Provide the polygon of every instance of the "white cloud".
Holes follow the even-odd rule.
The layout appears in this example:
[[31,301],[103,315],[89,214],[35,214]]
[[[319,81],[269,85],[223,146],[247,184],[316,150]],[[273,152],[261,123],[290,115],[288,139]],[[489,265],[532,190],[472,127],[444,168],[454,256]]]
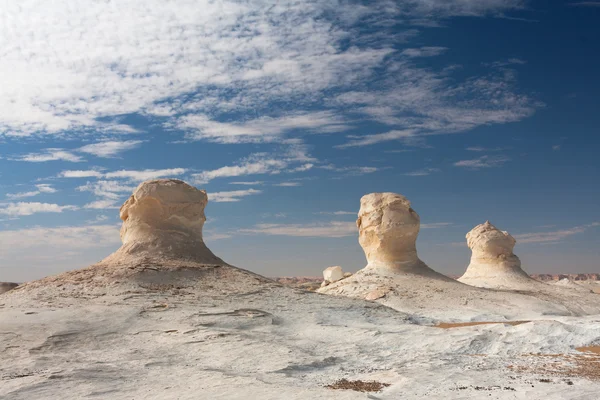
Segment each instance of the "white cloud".
[[85,204],[84,208],[89,209],[119,209],[119,206],[118,206],[116,201],[111,199],[100,199],[102,200],[97,200],[90,203]]
[[119,179],[127,179],[133,182],[139,182],[147,180],[173,176],[179,176],[185,174],[188,170],[184,168],[172,168],[168,169],[164,169],[126,170],[122,170],[110,172],[104,172],[96,170],[69,170],[63,171],[57,176],[61,178],[96,178]]
[[304,164],[291,170],[291,172],[304,172],[309,170],[313,168],[314,166],[315,165],[311,163],[308,163]]
[[589,224],[565,229],[546,232],[541,232],[527,233],[514,235],[514,237],[518,243],[547,243],[558,242],[568,237],[578,234],[583,233],[589,229],[600,226],[600,222],[596,222]]
[[324,215],[338,215],[336,216],[343,215],[352,215],[356,216],[358,213],[359,212],[341,211],[335,211],[331,212],[319,212],[315,214]]
[[296,187],[301,186],[303,185],[299,182],[280,182],[282,183],[273,184],[273,186],[284,187]]
[[508,70],[492,70],[488,75],[470,78],[459,83],[446,71],[436,72],[429,69],[419,68],[409,61],[390,62],[387,78],[379,85],[370,85],[369,90],[359,91],[348,91],[337,96],[336,101],[342,106],[349,107],[375,121],[386,124],[393,128],[380,133],[371,133],[361,137],[349,136],[351,140],[335,147],[342,148],[371,145],[388,141],[400,141],[408,145],[422,145],[426,136],[464,132],[480,126],[518,121],[532,115],[542,104],[516,91],[516,76]]
[[[145,111],[154,115],[173,115],[172,107],[159,104],[162,99],[173,98],[201,89],[206,92],[206,103],[211,105],[212,97],[218,98],[222,108],[233,102],[234,107],[251,107],[262,99],[272,99],[311,95],[325,89],[369,76],[392,48],[340,48],[340,43],[349,33],[343,25],[333,26],[334,19],[322,18],[326,12],[340,15],[346,24],[352,22],[348,17],[372,13],[366,10],[358,12],[355,7],[317,2],[282,2],[273,7],[271,3],[263,1],[254,2],[178,0],[168,4],[153,0],[142,8],[135,0],[125,0],[117,5],[89,0],[68,0],[52,6],[40,0],[17,5],[8,4],[2,11],[8,17],[0,32],[2,59],[0,63],[0,85],[3,89],[1,131],[13,135],[26,135],[36,132],[62,132],[93,128],[104,129],[105,117]],[[68,35],[63,29],[68,20]]]
[[103,176],[106,178],[119,178],[128,179],[134,182],[139,182],[151,179],[155,179],[173,176],[177,176],[185,174],[188,170],[184,168],[172,168],[170,169],[165,169],[155,170],[151,169],[141,170],[123,170],[105,173]]
[[122,152],[134,149],[140,146],[144,142],[141,140],[129,140],[127,141],[108,141],[102,142],[86,145],[78,149],[78,151],[94,155],[98,157],[108,158],[116,156]]
[[447,222],[440,222],[438,223],[425,223],[420,225],[420,228],[423,229],[434,229],[443,228],[454,224]]
[[355,222],[348,222],[330,221],[332,222],[301,224],[257,224],[252,228],[239,230],[240,233],[255,234],[277,235],[284,236],[307,237],[324,237],[337,238],[357,235],[358,231]]
[[[412,26],[438,26],[440,20],[456,16],[504,16],[504,12],[523,8],[524,0],[406,0],[395,2],[377,0],[362,8],[353,3],[312,1],[303,2],[283,1],[276,4],[262,0],[252,2],[195,0],[176,0],[168,3],[151,0],[143,8],[134,0],[124,0],[116,4],[91,0],[67,0],[54,4],[40,0],[8,4],[2,9],[6,19],[0,30],[0,87],[4,88],[0,102],[0,134],[22,136],[38,133],[59,133],[66,136],[99,131],[102,135],[129,133],[135,130],[117,119],[120,115],[135,113],[169,119],[172,125],[189,126],[191,136],[208,140],[228,142],[269,140],[297,128],[334,133],[346,128],[331,111],[310,112],[285,117],[286,104],[295,104],[295,110],[310,109],[333,91],[343,91],[360,85],[388,63],[388,58],[399,54],[397,47],[418,33]],[[225,122],[212,116],[239,111],[254,111],[269,116],[245,122]],[[384,31],[366,35],[357,35],[357,26],[382,26]],[[400,26],[404,23],[407,28],[393,33],[384,30],[386,26]]]
[[23,198],[32,197],[39,195],[41,192],[36,190],[36,191],[23,192],[15,193],[7,193],[6,196],[9,199],[19,199]]
[[246,161],[239,165],[222,167],[214,170],[204,171],[198,174],[192,174],[195,183],[200,184],[208,183],[210,181],[217,178],[230,177],[259,174],[275,174],[279,172],[289,164],[286,161],[273,159],[263,159],[255,161]]
[[248,190],[227,191],[208,193],[208,197],[209,201],[218,202],[237,202],[241,200],[240,198],[245,196],[256,195],[262,193],[262,190],[250,189],[246,189]]
[[103,173],[99,171],[95,170],[65,170],[67,171],[63,171],[57,176],[64,178],[89,178],[94,177],[99,178],[103,176]]
[[11,260],[17,253],[21,253],[35,249],[45,248],[60,249],[60,251],[65,253],[73,250],[80,250],[111,245],[117,245],[120,243],[119,228],[115,225],[95,225],[93,226],[63,226],[51,228],[41,227],[0,231],[0,259]]
[[234,185],[243,185],[248,186],[257,185],[261,185],[265,182],[261,181],[237,181],[233,182],[229,182],[229,184]]
[[295,114],[274,118],[268,117],[242,122],[219,122],[211,120],[202,115],[189,115],[181,117],[177,122],[177,127],[188,131],[187,138],[193,140],[206,140],[221,143],[273,142],[280,139],[284,133],[298,129],[313,131],[317,133],[329,133],[342,131],[348,128],[342,119],[330,112],[323,111],[303,114]]
[[192,175],[196,184],[204,184],[214,179],[220,178],[264,174],[278,174],[282,172],[295,172],[294,169],[287,171],[286,168],[294,163],[310,161],[314,161],[313,158],[307,155],[303,146],[292,145],[289,149],[277,156],[276,158],[265,153],[259,153],[253,154],[246,158],[241,160],[237,165],[226,166],[213,170],[203,171]]
[[347,175],[353,176],[357,176],[376,172],[381,169],[376,167],[360,166],[354,166],[338,167],[329,163],[328,165],[324,165],[317,167],[319,168],[332,171],[341,172],[345,173]]
[[51,184],[38,184],[36,185],[35,185],[39,192],[44,193],[56,193],[57,191],[57,189],[53,188]]
[[88,182],[84,185],[77,187],[77,191],[86,191],[91,192],[96,196],[114,200],[118,199],[122,197],[121,193],[131,193],[136,187],[125,185],[118,181],[106,181],[102,180],[100,181],[92,182]]
[[453,165],[457,167],[462,167],[472,169],[489,168],[494,167],[498,167],[511,159],[504,156],[490,156],[486,155],[476,159],[466,160],[462,160],[454,163]]
[[404,173],[404,175],[409,176],[426,176],[431,174],[432,173],[438,172],[441,170],[437,168],[425,168],[423,169],[406,173]]
[[31,153],[15,158],[16,161],[35,162],[61,161],[74,162],[82,162],[86,160],[77,155],[69,151],[63,149],[57,148],[48,148],[39,153]]
[[487,148],[480,146],[471,146],[466,148],[467,151],[478,152],[491,152],[507,150],[509,148],[504,147],[488,148]]
[[10,199],[19,199],[23,198],[32,197],[45,193],[50,194],[58,191],[50,185],[52,184],[35,184],[37,190],[27,192],[23,192],[11,194],[6,194],[6,197]]
[[14,203],[0,203],[0,214],[12,216],[27,216],[39,213],[60,213],[66,210],[77,210],[78,207],[69,205],[63,206],[57,204],[34,202],[18,202]]
[[552,148],[552,150],[557,151],[559,151],[561,149],[561,145],[553,145]]
[[431,57],[439,55],[443,53],[449,49],[442,47],[422,47],[420,48],[412,48],[406,49],[401,52],[402,55],[412,58],[419,57]]

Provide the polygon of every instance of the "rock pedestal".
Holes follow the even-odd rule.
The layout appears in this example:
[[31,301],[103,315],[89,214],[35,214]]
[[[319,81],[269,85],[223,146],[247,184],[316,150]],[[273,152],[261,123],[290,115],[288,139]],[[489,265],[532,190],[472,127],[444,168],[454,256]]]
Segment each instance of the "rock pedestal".
[[404,196],[393,193],[371,193],[362,197],[360,203],[361,207],[358,216],[357,225],[359,232],[359,242],[365,254],[368,263],[364,270],[372,270],[384,272],[403,272],[440,275],[431,269],[417,257],[416,242],[420,227],[420,217],[411,207],[411,203]]
[[488,221],[475,227],[466,236],[468,246],[472,251],[472,256],[467,270],[458,280],[469,285],[492,288],[518,288],[524,283],[538,283],[521,269],[521,261],[513,252],[516,241],[509,233],[498,229]]

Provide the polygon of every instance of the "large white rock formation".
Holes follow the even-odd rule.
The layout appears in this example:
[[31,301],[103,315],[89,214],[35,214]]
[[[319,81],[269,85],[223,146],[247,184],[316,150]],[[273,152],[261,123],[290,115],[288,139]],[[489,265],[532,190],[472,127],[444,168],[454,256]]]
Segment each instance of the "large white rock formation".
[[114,253],[92,266],[25,284],[13,291],[16,295],[33,291],[41,291],[52,297],[56,287],[60,287],[61,295],[84,296],[95,294],[100,296],[128,291],[147,290],[163,290],[192,287],[205,292],[243,292],[259,285],[275,283],[266,278],[229,265],[210,251],[203,241],[202,230],[206,218],[204,212],[208,199],[205,191],[197,189],[180,180],[170,179],[149,180],[139,185],[120,209],[120,216],[123,222],[121,230],[122,246]]
[[385,273],[414,273],[443,279],[447,278],[431,269],[417,257],[416,241],[420,228],[420,217],[411,207],[411,203],[404,196],[394,193],[370,193],[361,198],[357,224],[359,235],[359,242],[365,254],[368,263],[365,270],[378,271]]
[[526,289],[533,285],[538,286],[542,283],[531,278],[527,273],[522,270],[520,260],[513,252],[516,241],[509,233],[498,229],[488,221],[472,229],[466,236],[468,246],[472,252],[470,263],[465,273],[460,277],[458,281],[471,285],[480,287],[504,289]]
[[149,181],[142,183],[120,209],[120,217],[123,222],[121,230],[121,238],[123,245],[116,256],[139,255],[165,257],[188,258],[198,262],[210,264],[225,264],[222,260],[214,255],[206,246],[203,240],[202,231],[206,218],[204,212],[208,199],[205,191],[193,187],[182,181],[173,179],[162,179]]

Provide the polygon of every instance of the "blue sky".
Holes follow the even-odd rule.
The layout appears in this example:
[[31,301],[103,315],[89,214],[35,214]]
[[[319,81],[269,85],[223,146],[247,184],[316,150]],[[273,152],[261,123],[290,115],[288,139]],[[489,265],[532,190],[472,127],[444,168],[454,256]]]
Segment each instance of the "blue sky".
[[209,192],[205,233],[207,244],[229,263],[269,276],[315,275],[331,264],[353,272],[365,264],[354,223],[361,195],[376,191],[398,192],[408,197],[421,217],[422,228],[418,243],[420,255],[434,270],[460,275],[471,257],[463,236],[486,219],[517,237],[516,252],[529,272],[599,272],[600,240],[598,133],[600,1],[556,2],[515,0],[282,1],[276,6],[264,1],[64,1],[57,5],[35,0],[0,5],[4,17],[0,33],[0,281],[23,281],[94,263],[118,247],[118,208],[143,179],[175,176]]

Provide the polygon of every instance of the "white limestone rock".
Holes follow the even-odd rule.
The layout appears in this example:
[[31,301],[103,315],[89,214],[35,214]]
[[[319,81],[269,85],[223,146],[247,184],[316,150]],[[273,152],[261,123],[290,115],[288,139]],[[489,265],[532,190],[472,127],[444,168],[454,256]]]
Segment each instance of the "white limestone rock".
[[498,229],[488,221],[472,229],[466,236],[468,246],[472,251],[470,263],[466,271],[458,280],[466,284],[480,287],[506,289],[524,289],[532,285],[542,284],[531,278],[521,267],[521,261],[513,252],[516,241],[509,233]]
[[420,228],[420,217],[411,207],[411,203],[404,196],[393,193],[371,193],[362,197],[360,210],[358,216],[357,225],[359,232],[359,242],[366,256],[368,264],[365,269],[374,271],[423,274],[438,277],[443,277],[431,269],[417,257],[416,241]]
[[339,266],[333,266],[326,268],[323,272],[324,282],[331,283],[338,281],[344,278],[344,274],[342,268]]
[[510,280],[511,285],[526,289],[527,293],[523,293],[489,290],[464,284],[434,271],[419,259],[416,248],[416,241],[420,226],[419,217],[405,197],[395,193],[373,193],[362,197],[358,220],[359,242],[365,253],[368,265],[350,277],[325,285],[316,291],[321,293],[358,298],[375,301],[398,310],[442,318],[458,310],[464,318],[480,318],[483,314],[488,318],[512,318],[516,315],[569,315],[594,314],[600,311],[600,297],[581,298],[576,291],[561,289],[535,281],[521,271],[519,259],[512,252],[514,238],[497,230],[485,233],[479,240],[474,240],[479,236],[474,233],[471,244],[475,250],[475,262],[484,262],[488,256],[493,258],[488,262],[506,267],[512,274],[522,276],[523,285],[515,285],[516,278]]
[[[120,235],[123,243],[119,249],[98,263],[88,267],[22,285],[8,294],[25,298],[54,298],[59,288],[61,296],[79,297],[84,296],[101,296],[132,291],[155,290],[161,291],[193,286],[202,293],[238,293],[276,284],[272,281],[259,275],[229,265],[210,251],[203,241],[202,230],[206,218],[204,212],[208,199],[205,191],[197,189],[180,180],[170,179],[149,180],[139,185],[131,196],[120,209],[120,216],[123,221]],[[30,292],[39,292],[34,295]]]

